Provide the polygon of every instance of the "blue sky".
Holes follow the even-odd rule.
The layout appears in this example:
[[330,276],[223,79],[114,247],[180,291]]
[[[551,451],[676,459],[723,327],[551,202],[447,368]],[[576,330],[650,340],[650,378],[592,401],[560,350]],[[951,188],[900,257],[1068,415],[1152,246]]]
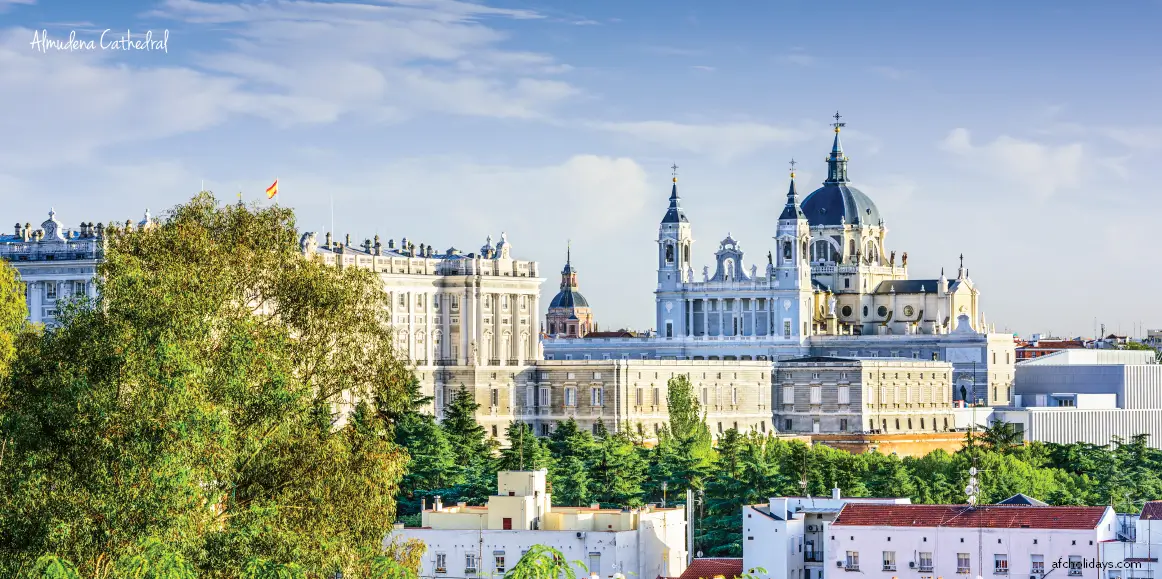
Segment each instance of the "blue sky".
[[[705,264],[728,231],[761,264],[786,192],[787,160],[797,159],[800,191],[809,192],[823,177],[831,113],[842,112],[851,177],[878,205],[889,227],[889,249],[908,252],[912,277],[936,277],[942,267],[955,271],[960,252],[983,295],[984,311],[1000,331],[1092,334],[1095,319],[1113,331],[1162,326],[1162,278],[1156,230],[1161,214],[1154,173],[1162,150],[1162,119],[1156,96],[1162,88],[1161,2],[922,2],[462,2],[455,0],[93,2],[0,0],[0,187],[8,222],[41,221],[51,205],[65,222],[122,220],[188,200],[202,181],[223,200],[258,199],[273,177],[280,178],[282,203],[294,206],[304,230],[329,229],[332,198],[336,231],[358,240],[375,235],[473,251],[505,230],[517,256],[542,262],[545,300],[555,292],[568,239],[584,292],[602,327],[651,326],[657,224],[665,210],[671,163],[680,165],[680,190],[694,229],[696,262]],[[30,44],[37,29],[56,39],[96,40],[105,28],[109,38],[169,30],[168,51],[36,51]]]

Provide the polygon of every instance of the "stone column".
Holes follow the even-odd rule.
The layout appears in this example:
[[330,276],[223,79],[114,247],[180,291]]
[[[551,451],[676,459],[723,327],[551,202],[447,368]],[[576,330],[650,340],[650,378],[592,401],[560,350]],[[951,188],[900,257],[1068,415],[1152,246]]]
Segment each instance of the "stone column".
[[29,319],[34,322],[42,322],[43,304],[44,283],[40,282],[28,282],[30,305],[29,310],[30,314]]
[[426,308],[425,319],[426,321],[424,330],[425,334],[425,340],[428,365],[435,365],[435,360],[433,356],[434,348],[433,342],[435,334],[434,329],[435,323],[434,306],[433,301],[435,293],[425,293],[425,302]]
[[540,324],[541,322],[539,300],[539,288],[531,295],[532,303],[532,310],[530,316],[530,333],[532,337],[530,344],[532,351],[528,353],[531,358],[537,361],[539,358]]
[[472,342],[475,338],[476,326],[475,320],[476,312],[474,306],[474,288],[470,281],[465,287],[462,299],[460,321],[461,343],[461,352],[458,358],[458,364],[471,365],[476,364],[472,352]]

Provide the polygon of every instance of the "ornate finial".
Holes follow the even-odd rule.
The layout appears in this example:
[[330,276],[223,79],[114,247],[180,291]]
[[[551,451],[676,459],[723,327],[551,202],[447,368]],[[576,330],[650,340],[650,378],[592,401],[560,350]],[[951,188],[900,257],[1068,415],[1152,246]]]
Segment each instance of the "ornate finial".
[[834,119],[835,117],[835,121],[832,125],[836,133],[840,132],[840,129],[845,126],[845,123],[840,122],[839,120],[841,117],[840,113],[837,111],[833,116]]
[[49,216],[49,220],[53,220],[55,217],[55,209],[52,207],[50,207]]
[[794,167],[798,163],[792,158],[789,163],[790,167],[790,175],[793,180],[795,176],[795,171]]
[[672,180],[675,184],[677,181],[677,171],[679,167],[678,167],[676,163],[671,166],[672,172]]
[[964,256],[962,252],[959,257],[960,261],[960,267],[963,268],[963,266]]
[[568,240],[567,241],[567,265],[571,265],[571,239],[570,239]]

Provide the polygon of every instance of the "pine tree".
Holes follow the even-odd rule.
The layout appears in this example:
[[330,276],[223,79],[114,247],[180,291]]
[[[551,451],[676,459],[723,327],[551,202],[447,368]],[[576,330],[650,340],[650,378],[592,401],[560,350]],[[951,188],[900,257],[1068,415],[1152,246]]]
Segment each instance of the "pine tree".
[[503,470],[529,470],[550,469],[554,461],[547,445],[543,440],[534,435],[530,426],[524,422],[512,421],[505,431],[510,443],[509,447],[502,449],[498,469]]
[[635,446],[625,433],[608,433],[598,441],[598,447],[593,461],[589,466],[593,482],[591,493],[596,501],[607,507],[639,506],[644,503],[642,485],[647,466]]
[[403,415],[394,425],[395,441],[408,452],[409,460],[406,473],[401,482],[398,500],[400,515],[418,514],[422,498],[441,493],[441,489],[451,487],[462,479],[451,443],[444,431],[431,415],[417,412]]
[[491,457],[494,444],[487,438],[485,429],[476,420],[476,414],[480,407],[473,395],[465,386],[461,385],[446,408],[444,418],[441,424],[452,446],[458,465],[470,465],[483,458]]

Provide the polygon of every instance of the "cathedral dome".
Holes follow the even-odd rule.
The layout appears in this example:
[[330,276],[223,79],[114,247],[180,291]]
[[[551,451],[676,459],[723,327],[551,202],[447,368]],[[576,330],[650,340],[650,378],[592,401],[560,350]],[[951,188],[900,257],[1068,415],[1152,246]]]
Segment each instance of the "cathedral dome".
[[860,190],[845,183],[828,182],[807,196],[800,206],[810,225],[839,225],[843,223],[850,224],[879,225],[882,219],[875,203]]
[[549,308],[566,308],[589,307],[587,301],[580,292],[576,291],[572,288],[562,289],[552,300]]
[[840,139],[840,130],[845,124],[839,122],[840,116],[838,111],[835,116],[833,148],[826,161],[828,165],[828,175],[822,186],[806,197],[800,206],[810,225],[837,226],[843,224],[879,226],[882,221],[878,208],[867,195],[850,185],[848,174],[848,158],[844,153]]

